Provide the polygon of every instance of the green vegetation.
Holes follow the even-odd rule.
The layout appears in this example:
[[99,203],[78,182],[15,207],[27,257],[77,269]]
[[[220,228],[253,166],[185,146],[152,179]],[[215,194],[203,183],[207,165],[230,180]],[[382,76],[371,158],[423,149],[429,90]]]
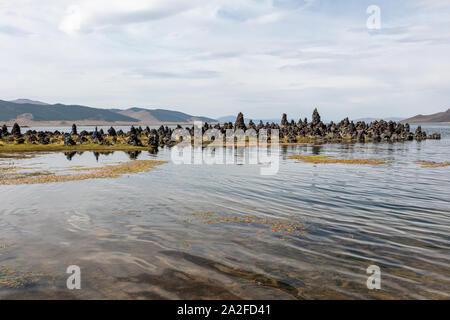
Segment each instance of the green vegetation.
[[131,122],[138,122],[138,120],[106,109],[99,109],[76,105],[61,105],[63,104],[49,105],[21,104],[0,100],[0,121],[7,121],[18,118],[21,115],[26,114],[30,115],[33,121],[80,121],[87,120],[112,122],[116,121]]
[[[146,146],[138,147],[140,146],[133,146],[126,143],[126,137],[117,137],[116,143],[113,143],[112,138],[108,137],[103,138],[110,144],[102,144],[94,143],[89,140],[89,142],[75,145],[65,145],[63,141],[63,135],[60,135],[53,138],[56,142],[47,145],[30,143],[24,142],[26,143],[18,144],[16,140],[10,141],[0,140],[0,158],[4,153],[27,152],[32,152],[61,151],[65,152],[78,151],[142,151],[149,150],[150,147]],[[139,137],[144,146],[146,143],[145,137]]]
[[0,143],[0,152],[33,152],[56,151],[61,151],[65,152],[76,151],[142,151],[149,150],[149,147],[141,147],[129,145],[127,144],[103,145],[91,143],[87,144],[78,144],[73,146],[69,146],[62,144],[37,145],[39,144],[4,144]]
[[[263,218],[252,216],[242,216],[220,217],[213,213],[201,211],[189,214],[195,218],[184,220],[184,222],[193,222],[197,220],[205,224],[236,224],[257,225],[264,228],[258,229],[257,233],[266,233],[270,232],[282,235],[298,235],[306,233],[304,226],[294,220],[274,218]],[[279,240],[286,240],[282,236]]]
[[9,185],[32,184],[38,184],[58,182],[63,182],[83,180],[109,178],[116,178],[122,175],[149,171],[158,165],[166,163],[165,161],[145,160],[135,160],[116,165],[108,166],[101,168],[92,169],[85,173],[61,175],[50,174],[46,172],[42,173],[35,173],[29,176],[23,177],[8,177],[8,175],[0,181],[0,185]]
[[29,286],[41,281],[43,278],[52,279],[52,277],[46,274],[28,271],[21,271],[5,266],[0,266],[0,288],[4,287],[11,288],[15,288],[15,289],[24,287]]
[[450,166],[450,162],[443,162],[425,161],[415,161],[416,164],[420,164],[422,167],[427,168],[432,168],[443,167]]

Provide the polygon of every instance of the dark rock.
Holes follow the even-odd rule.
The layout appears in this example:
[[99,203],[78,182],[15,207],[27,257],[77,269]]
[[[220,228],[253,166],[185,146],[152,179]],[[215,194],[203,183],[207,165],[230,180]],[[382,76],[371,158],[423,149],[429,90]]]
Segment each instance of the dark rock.
[[440,140],[441,138],[441,134],[435,133],[427,137],[427,139],[435,139]]
[[116,130],[112,127],[111,126],[109,130],[108,128],[108,135],[111,137],[116,137],[117,135]]
[[88,139],[84,136],[79,136],[76,140],[76,142],[80,144],[84,144],[89,143],[89,139]]
[[236,119],[235,124],[235,129],[241,129],[245,130],[246,128],[244,120],[244,117],[242,113],[240,111]]
[[295,135],[293,134],[289,134],[287,137],[287,142],[290,143],[296,143],[297,141],[297,139]]
[[154,148],[159,146],[159,137],[157,133],[155,134],[150,135],[150,136],[147,143],[149,146]]
[[28,138],[28,143],[32,143],[33,144],[37,143],[38,139],[35,135],[30,135]]
[[281,126],[286,126],[288,125],[287,114],[283,113],[281,121]]
[[77,127],[76,124],[73,124],[72,126],[72,130],[71,134],[76,135],[78,135],[77,131]]
[[20,126],[16,123],[15,122],[11,131],[11,134],[16,137],[21,137],[21,130]]
[[128,144],[134,146],[143,146],[141,141],[138,139],[137,135],[131,135],[127,141],[125,142]]
[[50,141],[48,137],[41,137],[38,142],[40,143],[38,144],[47,145],[51,142]]
[[132,135],[136,136],[137,135],[137,131],[135,127],[133,126],[132,126],[128,134],[130,136],[134,136]]
[[320,123],[321,119],[321,118],[318,112],[317,108],[315,108],[313,112],[312,119],[313,124],[317,124]]

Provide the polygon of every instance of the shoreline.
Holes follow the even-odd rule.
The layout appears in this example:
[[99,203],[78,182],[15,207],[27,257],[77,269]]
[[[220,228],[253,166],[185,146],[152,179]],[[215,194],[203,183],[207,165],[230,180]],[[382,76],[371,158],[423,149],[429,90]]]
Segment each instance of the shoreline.
[[[74,152],[81,151],[92,152],[103,151],[108,152],[121,151],[125,152],[130,151],[151,151],[159,148],[158,147],[144,146],[140,147],[126,144],[114,145],[108,146],[96,144],[89,144],[69,146],[64,144],[52,145],[19,144],[0,144],[0,154],[5,153],[29,153],[38,152],[36,153],[45,152]],[[291,142],[281,142],[277,144],[280,146],[314,146],[318,147],[327,144],[354,144],[358,143],[362,144],[369,143],[379,144],[384,142],[371,141],[343,140],[338,141],[320,141],[298,142],[295,143]],[[261,144],[247,143],[240,143],[217,145],[211,146],[211,143],[204,143],[201,148],[210,147],[220,147],[224,148],[229,147],[256,147]],[[176,143],[172,145],[164,145],[170,148],[178,145]],[[398,141],[397,143],[414,142],[412,141]],[[272,143],[269,142],[264,146],[271,147]],[[192,147],[197,147],[192,144],[191,144]],[[187,147],[186,145],[182,147]]]
[[147,146],[143,147],[133,146],[125,144],[116,145],[108,146],[96,144],[82,144],[71,146],[66,145],[62,144],[54,145],[46,145],[24,144],[0,144],[0,153],[31,152],[60,152],[83,151],[90,151],[94,152],[99,151],[146,151],[155,149]]

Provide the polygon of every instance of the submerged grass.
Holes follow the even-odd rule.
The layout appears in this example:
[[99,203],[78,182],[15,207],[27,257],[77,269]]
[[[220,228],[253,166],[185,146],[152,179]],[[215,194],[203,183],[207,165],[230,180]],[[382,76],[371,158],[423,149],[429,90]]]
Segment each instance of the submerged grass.
[[21,271],[5,266],[0,266],[0,287],[14,288],[14,289],[26,287],[40,282],[44,278],[51,279],[53,278],[49,275],[41,273],[29,271]]
[[268,231],[276,233],[290,234],[291,235],[297,234],[301,234],[305,233],[304,226],[297,222],[289,220],[281,219],[276,219],[262,218],[251,216],[240,216],[236,217],[224,218],[209,219],[203,222],[206,224],[227,223],[241,223],[249,225],[263,225],[268,227]]
[[29,177],[9,178],[11,179],[0,180],[0,185],[9,185],[32,184],[38,184],[60,182],[76,181],[83,180],[109,178],[116,178],[122,175],[149,171],[156,166],[166,163],[165,161],[147,160],[135,160],[111,166],[95,169],[89,172],[77,174],[57,175],[41,175]]
[[[192,222],[196,220],[208,225],[211,224],[229,224],[254,225],[258,225],[267,229],[261,229],[256,233],[269,233],[267,232],[289,235],[298,235],[306,233],[304,226],[298,222],[293,220],[276,218],[262,218],[254,216],[243,216],[221,217],[217,216],[217,214],[209,212],[203,212],[202,211],[189,214],[196,218],[192,220],[186,220],[183,222]],[[285,240],[284,238],[280,238],[280,240]]]
[[450,166],[450,162],[443,162],[425,161],[416,161],[413,163],[419,164],[424,168],[432,168],[443,167]]
[[332,158],[324,156],[300,155],[296,155],[294,156],[290,156],[289,159],[294,159],[299,160],[305,162],[317,164],[345,164],[366,165],[380,165],[389,164],[393,163],[393,160],[383,159],[346,159]]

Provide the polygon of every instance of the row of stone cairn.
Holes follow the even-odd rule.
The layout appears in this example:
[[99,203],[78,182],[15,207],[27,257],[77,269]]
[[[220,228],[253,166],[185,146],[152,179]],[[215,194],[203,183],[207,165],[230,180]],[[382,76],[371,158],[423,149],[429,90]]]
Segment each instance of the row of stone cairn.
[[427,135],[419,125],[413,134],[410,130],[410,125],[397,122],[380,120],[374,121],[369,124],[362,121],[355,123],[347,118],[338,123],[331,122],[327,124],[323,123],[316,107],[313,113],[311,122],[306,118],[297,122],[293,120],[288,121],[286,114],[283,114],[280,125],[273,123],[268,123],[264,124],[261,120],[256,126],[251,119],[246,126],[243,114],[239,113],[234,125],[231,123],[225,123],[223,127],[233,129],[244,129],[242,130],[254,129],[257,133],[262,129],[266,129],[269,134],[271,129],[279,129],[280,140],[290,143],[297,143],[301,138],[314,139],[333,142],[335,141],[350,140],[362,142],[366,141],[385,142],[389,142],[432,139],[441,139],[441,135],[437,133]]
[[[345,140],[362,141],[389,142],[432,139],[441,139],[440,133],[428,135],[418,126],[414,133],[410,131],[410,125],[391,121],[387,122],[383,120],[374,121],[369,124],[362,121],[355,123],[347,118],[338,123],[331,122],[327,124],[323,123],[316,108],[312,116],[312,121],[308,122],[307,118],[295,122],[294,120],[288,121],[286,113],[282,117],[281,124],[260,122],[257,126],[251,119],[246,126],[243,114],[239,113],[234,124],[230,122],[212,125],[205,123],[202,128],[202,133],[211,128],[219,130],[224,136],[227,129],[247,131],[252,128],[258,136],[261,129],[266,129],[269,137],[272,129],[278,129],[281,142],[296,143],[302,138],[314,139],[325,141],[336,142]],[[20,127],[16,122],[9,133],[5,124],[0,130],[0,139],[5,139],[20,144],[25,142],[44,145],[61,142],[61,136],[64,143],[69,145],[93,143],[104,145],[116,144],[118,136],[123,138],[127,144],[134,146],[146,146],[154,148],[161,146],[171,146],[176,142],[172,140],[172,134],[174,130],[166,126],[160,126],[158,130],[132,126],[129,132],[117,131],[112,127],[106,132],[102,130],[90,132],[86,131],[78,132],[75,123],[72,127],[71,133],[29,130],[23,135]],[[194,134],[194,126],[184,128],[193,136]],[[141,137],[146,137],[146,145],[142,144]],[[182,129],[179,124],[176,129]]]

